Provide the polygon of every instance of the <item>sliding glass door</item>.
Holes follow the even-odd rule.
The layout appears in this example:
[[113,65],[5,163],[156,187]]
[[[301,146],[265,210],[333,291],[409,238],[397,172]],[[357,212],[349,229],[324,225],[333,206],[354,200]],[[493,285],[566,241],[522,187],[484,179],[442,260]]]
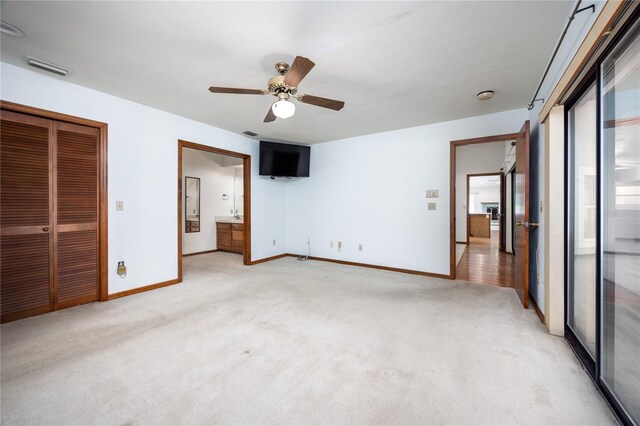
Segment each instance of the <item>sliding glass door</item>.
[[592,71],[566,105],[567,142],[566,217],[566,312],[565,333],[568,340],[600,389],[624,424],[640,425],[640,20],[636,19],[597,62]]
[[640,37],[637,25],[601,64],[601,125],[603,178],[602,183],[602,272],[601,331],[602,351],[600,361],[600,376],[607,388],[626,412],[636,423],[640,423]]
[[567,289],[568,295],[567,324],[588,354],[591,368],[595,368],[596,336],[596,243],[597,224],[596,219],[596,198],[597,108],[596,85],[594,81],[568,112],[568,148],[570,161],[568,165],[570,179],[567,183],[568,204],[567,273]]

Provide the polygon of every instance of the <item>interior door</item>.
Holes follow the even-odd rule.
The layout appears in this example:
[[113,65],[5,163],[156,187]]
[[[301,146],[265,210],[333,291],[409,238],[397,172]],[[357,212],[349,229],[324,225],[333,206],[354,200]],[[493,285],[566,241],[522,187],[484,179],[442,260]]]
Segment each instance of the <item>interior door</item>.
[[55,130],[55,160],[56,222],[55,245],[57,249],[55,276],[56,291],[55,296],[55,309],[91,302],[99,300],[99,286],[98,263],[99,256],[98,233],[98,202],[99,198],[98,175],[98,129],[66,123],[56,122],[54,126]]
[[520,131],[516,140],[516,156],[514,180],[514,213],[516,224],[514,239],[515,267],[514,287],[525,309],[528,308],[529,300],[529,232],[530,228],[529,217],[529,174],[530,122],[527,120]]
[[53,200],[50,137],[52,133],[52,121],[2,110],[0,128],[0,178],[1,182],[0,205],[0,308],[1,322],[50,311],[53,306],[53,283],[52,268],[54,252],[53,245]]

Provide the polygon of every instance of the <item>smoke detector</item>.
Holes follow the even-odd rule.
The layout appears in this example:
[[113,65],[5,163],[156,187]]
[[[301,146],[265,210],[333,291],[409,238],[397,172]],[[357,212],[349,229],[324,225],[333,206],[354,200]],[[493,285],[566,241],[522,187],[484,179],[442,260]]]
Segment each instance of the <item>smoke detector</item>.
[[483,91],[477,94],[477,98],[482,101],[491,99],[494,95],[494,91],[490,90],[485,90],[487,91]]

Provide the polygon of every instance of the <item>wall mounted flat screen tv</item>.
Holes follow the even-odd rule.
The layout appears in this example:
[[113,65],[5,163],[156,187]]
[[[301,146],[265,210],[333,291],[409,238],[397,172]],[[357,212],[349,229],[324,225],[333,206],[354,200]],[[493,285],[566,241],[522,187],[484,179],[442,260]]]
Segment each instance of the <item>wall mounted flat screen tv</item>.
[[263,176],[282,177],[309,177],[310,163],[310,147],[306,146],[260,141],[260,151],[259,174]]

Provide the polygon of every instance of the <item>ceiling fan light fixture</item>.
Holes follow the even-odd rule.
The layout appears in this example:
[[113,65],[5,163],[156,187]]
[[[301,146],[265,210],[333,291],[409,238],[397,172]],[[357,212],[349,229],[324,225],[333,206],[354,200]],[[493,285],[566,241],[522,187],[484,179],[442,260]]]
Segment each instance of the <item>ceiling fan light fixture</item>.
[[295,113],[295,104],[288,100],[284,99],[280,99],[272,105],[272,110],[275,116],[282,119],[286,119],[292,117]]

